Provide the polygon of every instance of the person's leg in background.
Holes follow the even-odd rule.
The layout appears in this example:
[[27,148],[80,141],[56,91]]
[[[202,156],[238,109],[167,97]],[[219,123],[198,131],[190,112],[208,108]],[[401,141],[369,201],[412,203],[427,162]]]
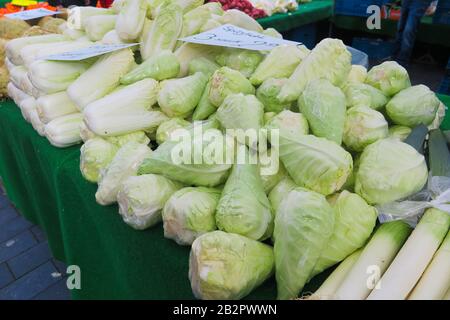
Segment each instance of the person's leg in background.
[[408,18],[410,5],[411,5],[412,0],[403,0],[401,4],[401,15],[400,19],[398,23],[394,49],[394,50],[393,54],[395,58],[399,53],[401,49],[402,43],[403,34]]
[[[408,14],[406,18],[406,22],[402,31],[401,36],[401,41],[400,50],[397,52],[395,60],[402,65],[407,67],[411,58],[414,47],[415,42],[418,29],[421,20],[426,10],[432,1],[430,0],[411,0],[409,4],[408,10]],[[403,9],[403,1],[402,3],[402,11]],[[403,13],[402,16],[403,19]]]

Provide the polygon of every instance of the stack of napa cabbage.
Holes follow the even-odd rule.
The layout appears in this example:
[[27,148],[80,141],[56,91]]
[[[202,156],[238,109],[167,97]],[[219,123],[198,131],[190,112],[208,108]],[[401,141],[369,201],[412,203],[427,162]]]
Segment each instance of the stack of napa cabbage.
[[[82,19],[76,28],[65,25],[62,35],[49,35],[11,41],[6,50],[14,76],[9,90],[24,114],[54,145],[63,146],[83,141],[79,168],[86,180],[98,184],[96,200],[101,206],[117,202],[124,222],[140,231],[162,222],[165,237],[191,247],[189,276],[195,297],[206,299],[241,299],[275,273],[279,299],[296,298],[312,277],[346,258],[363,246],[372,234],[377,218],[376,205],[405,198],[421,190],[428,178],[425,158],[402,140],[419,124],[439,126],[443,108],[436,96],[425,86],[411,86],[407,71],[395,62],[386,62],[367,71],[363,67],[351,65],[351,55],[341,40],[324,38],[312,51],[303,46],[284,46],[265,52],[183,43],[178,38],[199,33],[227,23],[271,36],[282,37],[275,30],[262,28],[255,20],[236,10],[223,11],[218,2],[203,4],[203,0],[116,0],[111,9],[80,8]],[[235,157],[226,155],[220,162],[211,162],[208,155],[189,154],[182,162],[176,160],[179,150],[196,149],[222,152],[237,142],[225,131],[232,130],[277,130],[278,135],[267,136],[275,170],[268,175],[263,161],[238,163]],[[43,55],[87,46],[96,41],[109,44],[140,43],[135,46],[85,61],[65,62],[41,60]],[[252,141],[237,139],[238,145],[248,157],[264,145],[265,138]],[[200,124],[205,134],[180,141],[177,132],[193,133]]]

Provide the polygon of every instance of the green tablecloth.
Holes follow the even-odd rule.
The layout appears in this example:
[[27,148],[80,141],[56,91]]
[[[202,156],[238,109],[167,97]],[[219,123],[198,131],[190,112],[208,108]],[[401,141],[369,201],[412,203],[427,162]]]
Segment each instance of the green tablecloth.
[[[395,37],[397,26],[397,21],[389,20],[382,20],[381,29],[369,30],[366,25],[367,18],[362,17],[344,16],[334,16],[332,20],[335,26],[342,29],[365,32],[378,35],[385,36]],[[418,31],[417,40],[424,43],[431,44],[435,44],[450,47],[450,37],[448,36],[450,33],[450,25],[432,24],[432,17],[424,17]]]
[[[73,299],[193,299],[188,278],[188,266],[189,248],[178,246],[173,240],[164,239],[162,225],[144,231],[137,231],[127,226],[120,217],[116,205],[102,207],[95,202],[96,185],[85,181],[80,174],[79,165],[79,146],[62,149],[52,147],[45,138],[39,136],[28,123],[24,121],[19,110],[12,101],[0,102],[0,174],[8,195],[17,208],[31,221],[43,227],[47,235],[54,256],[70,265],[79,265],[81,270],[81,290],[72,290]],[[265,299],[274,298],[276,293],[275,283],[272,278],[248,297],[254,299]],[[308,290],[313,289],[325,278],[324,274],[313,280]]]
[[[193,299],[188,278],[188,266],[189,248],[178,246],[173,240],[164,239],[162,225],[143,231],[137,231],[127,226],[118,214],[118,209],[116,205],[105,207],[98,205],[95,200],[96,185],[88,182],[82,178],[79,168],[79,146],[62,149],[52,147],[45,138],[39,136],[22,117],[20,111],[12,101],[0,102],[0,174],[9,198],[25,217],[42,227],[46,233],[54,256],[70,265],[78,265],[81,270],[81,290],[72,290],[72,298],[77,299]],[[246,298],[253,299],[273,299],[276,295],[276,286],[273,277]],[[328,272],[317,276],[304,290],[313,292],[327,276]],[[439,96],[443,102],[450,106],[450,96]],[[443,128],[450,128],[450,118],[443,122],[448,126]]]
[[275,14],[269,17],[258,19],[258,22],[265,28],[273,27],[280,32],[284,32],[298,27],[304,25],[328,19],[333,15],[333,0],[313,0],[312,2],[299,5],[298,11],[280,14]]

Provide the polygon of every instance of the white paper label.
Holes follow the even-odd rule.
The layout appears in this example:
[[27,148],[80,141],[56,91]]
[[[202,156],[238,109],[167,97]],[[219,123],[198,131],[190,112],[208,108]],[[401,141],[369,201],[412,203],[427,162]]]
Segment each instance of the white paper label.
[[98,44],[88,47],[71,51],[61,53],[48,56],[42,59],[48,60],[67,61],[78,61],[82,60],[101,55],[133,46],[140,44],[138,43],[133,43],[131,44]]
[[46,16],[53,15],[60,13],[61,12],[56,11],[52,11],[44,8],[39,8],[37,9],[27,10],[9,14],[5,14],[4,16],[11,19],[28,20],[39,18]]
[[219,27],[199,34],[179,39],[186,42],[208,45],[229,47],[261,51],[271,50],[280,45],[298,45],[302,43],[275,38],[241,28],[230,24],[226,24]]

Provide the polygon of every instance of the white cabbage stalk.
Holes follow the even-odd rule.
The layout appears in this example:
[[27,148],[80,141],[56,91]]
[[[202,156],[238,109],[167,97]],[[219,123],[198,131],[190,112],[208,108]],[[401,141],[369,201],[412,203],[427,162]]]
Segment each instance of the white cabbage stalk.
[[339,265],[328,277],[322,284],[317,291],[316,291],[307,299],[318,300],[333,300],[336,291],[360,256],[362,251],[362,249],[356,251],[339,264]]
[[368,297],[368,300],[402,300],[406,299],[408,295],[417,283],[450,228],[450,215],[445,212],[432,208],[426,211],[424,215],[383,276],[379,281],[380,288],[375,288]]
[[202,57],[207,58],[214,61],[214,57],[220,52],[222,48],[215,46],[210,46],[198,44],[190,43],[186,42],[177,49],[174,53],[178,59],[180,66],[180,72],[178,77],[183,77],[188,75],[189,68],[189,64],[193,59]]
[[[139,43],[142,43],[147,36],[151,29],[152,23],[153,25],[153,20],[148,19],[146,18],[144,22],[144,24],[138,40]],[[148,9],[147,12],[149,11]]]
[[11,82],[9,82],[7,86],[7,93],[10,98],[14,100],[14,102],[18,105],[20,105],[20,102],[26,99],[32,97],[18,88]]
[[416,286],[411,294],[409,295],[408,300],[439,300],[443,299],[446,293],[447,289],[450,289],[450,232],[448,232],[438,251],[436,253]]
[[183,17],[181,8],[175,4],[171,4],[166,6],[161,10],[151,26],[151,28],[146,37],[141,44],[141,48],[140,49],[142,58],[145,60],[159,53],[164,50],[168,50],[172,51],[175,47],[177,41],[182,29]]
[[18,105],[21,111],[23,117],[26,121],[31,123],[31,115],[36,109],[36,100],[32,97],[28,97],[20,102]]
[[41,122],[41,121],[37,112],[36,108],[32,108],[29,112],[30,121],[33,128],[40,136],[45,136],[45,124]]
[[253,31],[260,33],[264,31],[264,30],[258,22],[245,13],[239,10],[235,9],[231,9],[226,11],[222,16],[220,20],[222,24],[231,24],[241,28]]
[[87,127],[84,121],[80,124],[80,136],[83,142],[86,142],[91,139],[98,137],[98,136]]
[[114,29],[115,30],[111,30],[105,34],[101,40],[101,43],[106,44],[126,44],[127,42],[121,39],[120,38],[118,35],[116,30]]
[[9,73],[14,67],[18,66],[13,63],[11,61],[8,57],[5,57],[5,64],[6,68],[8,71]]
[[159,111],[153,111],[152,107],[156,102],[156,98],[159,90],[158,83],[152,79],[145,79],[125,87],[108,95],[103,98],[91,103],[84,109],[85,121],[88,128],[98,135],[105,136],[112,136],[132,132],[138,130],[147,130],[155,128],[168,118]]
[[119,205],[119,212],[125,222],[133,228],[139,230],[144,230],[158,223],[162,220],[161,212],[165,204],[172,194],[181,188],[182,184],[170,180],[161,175],[147,174],[148,175],[131,176],[124,180],[118,193],[117,197],[117,201]]
[[54,119],[70,114],[79,112],[76,105],[70,100],[66,92],[62,91],[54,94],[46,95],[39,97],[36,101],[37,105],[36,106],[39,116],[42,122],[46,124]]
[[54,146],[62,148],[70,146],[81,142],[80,131],[80,125],[83,120],[83,115],[80,113],[74,113],[57,118],[51,121],[45,125],[45,135],[51,144]]
[[28,37],[18,38],[8,41],[5,48],[6,55],[10,61],[16,65],[22,65],[24,62],[21,57],[20,54],[21,49],[28,45],[40,43],[48,43],[63,42],[69,40],[67,36],[56,34],[49,34],[47,35],[43,35]]
[[85,31],[90,40],[97,41],[101,40],[106,33],[114,29],[116,23],[117,17],[116,15],[100,15],[98,16],[92,16],[87,19],[85,25]]
[[80,30],[71,28],[67,28],[67,29],[63,31],[63,35],[67,36],[68,37],[73,40],[76,40],[81,38],[85,36],[86,36],[86,32],[84,30]]
[[68,23],[66,22],[64,22],[60,24],[57,28],[59,34],[63,34],[63,32],[69,28]]
[[66,90],[68,86],[80,76],[84,72],[89,68],[90,64],[84,61],[70,62],[57,61],[37,60],[30,65],[28,72],[28,76],[31,82],[37,89],[46,94],[54,93]]
[[116,0],[112,3],[111,7],[111,11],[112,9],[115,13],[119,13],[121,11],[123,6],[124,6],[125,2],[125,0]]
[[14,68],[13,68],[10,73],[10,81],[18,88],[27,94],[34,97],[39,96],[40,93],[38,89],[34,87],[29,78],[28,75],[27,69],[23,66],[18,66]]
[[146,0],[125,0],[118,15],[116,24],[115,29],[120,38],[126,41],[134,40],[138,38],[143,28],[146,16],[147,6]]
[[[412,230],[407,224],[401,221],[393,221],[381,225],[376,231],[368,243],[363,250],[359,258],[336,291],[334,298],[344,300],[365,300],[371,291],[375,286],[378,279],[384,273],[399,251]],[[402,267],[406,268],[406,264]]]
[[24,62],[27,67],[31,65],[34,61],[45,58],[50,55],[81,49],[88,47],[94,43],[85,41],[66,41],[62,42],[54,43],[35,44],[29,45],[21,49],[20,54]]
[[[113,15],[116,13],[111,9],[99,8],[87,6],[78,6],[70,9],[74,11],[74,14],[75,20],[73,24],[76,29],[84,30],[85,28],[86,22],[91,16],[106,15]],[[79,18],[79,21],[77,21],[77,18]],[[69,21],[71,20],[69,16]]]
[[99,182],[98,189],[95,195],[97,202],[102,205],[108,205],[117,201],[117,195],[124,180],[130,176],[136,175],[139,166],[143,160],[143,159],[151,155],[151,149],[146,145],[132,141],[126,144],[119,149],[106,171],[102,172]]
[[124,49],[103,56],[74,82],[68,87],[67,91],[69,96],[75,103],[78,106],[79,110],[83,110],[88,104],[103,97],[114,90],[119,84],[121,77],[131,70],[134,64],[134,59],[132,51],[129,49]]

